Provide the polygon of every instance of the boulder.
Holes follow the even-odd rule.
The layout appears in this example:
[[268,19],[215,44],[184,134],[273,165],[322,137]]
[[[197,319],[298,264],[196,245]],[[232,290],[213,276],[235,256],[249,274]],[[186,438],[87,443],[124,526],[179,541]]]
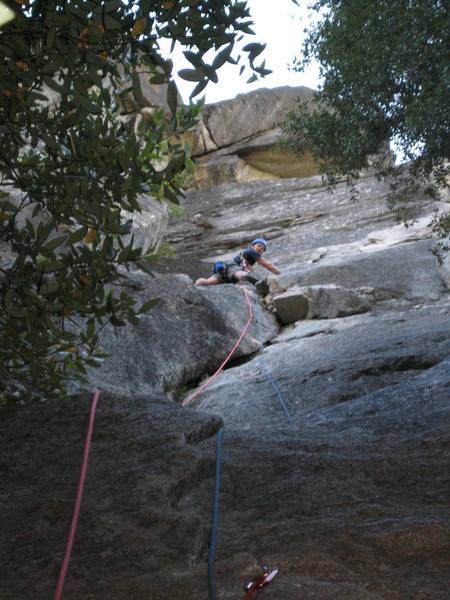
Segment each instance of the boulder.
[[381,301],[401,298],[413,303],[439,299],[444,291],[444,282],[436,260],[431,252],[432,244],[428,239],[395,246],[391,248],[339,258],[328,257],[319,263],[290,270],[279,276],[270,275],[265,283],[259,285],[259,289],[269,295],[269,299],[283,293],[293,287],[303,286],[332,285],[349,289],[366,288],[373,301]]
[[[257,135],[263,132],[274,128],[286,117],[287,113],[294,109],[299,99],[312,103],[315,91],[306,87],[294,87],[285,86],[271,89],[262,89],[239,95],[233,99],[223,101],[206,106],[203,115],[203,120],[216,149],[227,147],[240,141]],[[207,147],[207,151],[213,149]]]
[[308,153],[300,157],[280,144],[283,138],[279,125],[296,106],[299,99],[312,103],[314,91],[304,87],[293,88],[286,86],[268,90],[262,89],[239,95],[235,98],[206,106],[199,125],[193,133],[189,133],[186,138],[196,159],[195,189],[206,189],[228,181],[242,182],[263,179],[271,179],[291,177],[305,177],[318,174],[318,167]]
[[314,286],[290,288],[288,292],[273,296],[273,302],[277,315],[284,324],[289,324],[301,319],[314,318],[324,319],[342,317],[367,311],[370,306],[367,300],[359,296],[353,291],[334,285],[318,285]]
[[416,308],[384,310],[334,319],[302,321],[282,332],[261,353],[242,365],[221,374],[194,402],[199,409],[223,417],[226,427],[240,430],[244,428],[258,429],[289,426],[283,406],[270,380],[277,382],[278,390],[294,422],[298,424],[327,408],[347,402],[388,386],[407,382],[418,374],[427,372],[450,355],[450,310],[447,299],[443,298],[441,302]]
[[[204,376],[216,370],[235,343],[250,316],[242,291],[233,285],[223,285],[210,288],[195,287],[187,276],[159,275],[153,277],[137,272],[127,274],[122,283],[123,289],[137,300],[138,305],[151,298],[159,298],[159,303],[149,312],[142,315],[138,326],[131,325],[115,330],[111,327],[105,327],[100,333],[100,346],[110,354],[100,369],[91,369],[90,374],[91,385],[128,397],[137,393],[149,395],[165,392],[178,398]],[[254,354],[262,344],[275,336],[278,331],[275,317],[264,309],[255,293],[249,289],[253,304],[254,318],[252,325],[233,358],[238,359]]]

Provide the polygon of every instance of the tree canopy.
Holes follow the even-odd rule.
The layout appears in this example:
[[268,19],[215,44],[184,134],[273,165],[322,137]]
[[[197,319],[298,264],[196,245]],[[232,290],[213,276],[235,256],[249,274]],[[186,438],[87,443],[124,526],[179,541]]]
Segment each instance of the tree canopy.
[[[140,210],[139,196],[144,193],[174,203],[182,192],[176,179],[189,158],[178,136],[195,123],[199,108],[194,104],[179,107],[176,87],[172,79],[173,62],[163,55],[158,44],[163,37],[182,45],[192,68],[181,71],[179,76],[196,83],[192,96],[198,95],[210,81],[217,82],[217,70],[226,62],[237,64],[238,37],[243,33],[254,33],[246,2],[231,0],[12,0],[6,3],[17,15],[0,30],[0,239],[4,256],[0,260],[0,400],[64,393],[67,378],[85,373],[86,365],[97,366],[101,355],[97,347],[99,329],[109,323],[116,327],[139,322],[139,316],[157,302],[151,299],[138,308],[128,295],[113,290],[122,268],[132,263],[146,269],[142,261],[143,249],[136,247],[130,231],[129,214]],[[139,77],[144,70],[153,84],[167,84],[168,113],[152,110],[149,121],[134,127],[122,114],[123,99],[131,94],[139,105],[142,99]],[[254,42],[241,49],[251,69],[256,76],[268,73],[264,65],[255,63],[264,46]]]
[[[317,23],[309,30],[303,50],[303,58],[295,63],[298,70],[313,59],[318,61],[323,83],[317,95],[314,112],[302,105],[291,114],[284,127],[290,146],[298,151],[310,150],[331,182],[341,175],[353,176],[366,164],[368,155],[377,154],[389,139],[400,147],[414,174],[433,178],[439,184],[444,184],[449,172],[450,142],[450,6],[445,0],[319,0],[313,5],[319,16]],[[378,172],[385,175],[384,166],[380,160]]]

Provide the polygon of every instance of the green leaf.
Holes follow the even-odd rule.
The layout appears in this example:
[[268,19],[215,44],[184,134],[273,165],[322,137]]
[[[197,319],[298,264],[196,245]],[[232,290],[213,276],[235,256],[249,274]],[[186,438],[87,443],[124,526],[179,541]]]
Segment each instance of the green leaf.
[[204,72],[210,80],[217,84],[218,81],[218,77],[216,72],[214,68],[208,65],[204,65]]
[[66,241],[67,237],[66,235],[62,235],[64,236],[59,236],[49,241],[46,245],[42,247],[42,251],[49,251],[53,250],[61,245]]
[[204,63],[203,64],[202,56],[191,51],[187,51],[183,52],[184,55],[191,64],[196,67],[202,67]]
[[125,171],[128,169],[130,162],[130,157],[128,153],[123,150],[118,152],[117,157],[121,168]]
[[145,101],[142,93],[140,80],[139,76],[137,72],[134,72],[133,75],[132,80],[132,84],[133,94],[136,101],[142,107],[145,103]]
[[79,103],[87,112],[95,114],[99,114],[102,112],[102,108],[98,103],[94,102],[89,98],[81,94],[77,95],[77,99]]
[[92,338],[93,337],[95,333],[96,327],[95,319],[93,318],[92,318],[87,321],[87,326],[86,333],[88,338]]
[[152,75],[150,79],[150,83],[157,85],[166,83],[168,78],[166,74],[164,73],[157,73]]
[[167,93],[167,102],[169,107],[172,114],[173,115],[177,114],[176,113],[178,101],[178,90],[176,85],[174,81],[171,81],[168,86]]
[[234,45],[235,44],[231,43],[217,54],[213,61],[212,66],[214,69],[218,69],[222,67],[229,58],[231,54]]
[[143,303],[138,312],[141,314],[149,311],[154,307],[157,305],[160,300],[160,298],[153,298]]
[[249,43],[243,47],[243,51],[244,51],[248,52],[251,59],[255,59],[258,55],[262,53],[266,46],[265,44],[253,43]]
[[201,81],[204,77],[204,72],[200,70],[183,69],[178,72],[179,77],[183,79],[188,81],[195,82]]
[[115,19],[106,13],[103,18],[103,19],[106,29],[117,30],[118,30],[122,29],[122,25],[121,22]]
[[88,228],[84,226],[71,233],[67,240],[67,245],[72,245],[82,240],[85,236],[87,232]]
[[18,305],[9,305],[11,306],[6,306],[6,311],[7,313],[15,318],[19,318],[20,319],[24,317],[25,317],[26,313],[23,307],[22,307]]
[[190,95],[190,98],[193,98],[199,94],[204,90],[208,83],[208,79],[205,78],[205,79],[196,85]]
[[44,309],[46,312],[55,313],[59,313],[63,310],[64,306],[61,302],[51,303],[53,302],[48,302],[44,305]]
[[41,267],[44,273],[50,273],[64,270],[65,266],[61,261],[60,261],[54,260],[56,261],[46,261],[41,264]]
[[59,291],[61,286],[59,281],[50,281],[42,286],[40,290],[41,293],[46,296],[50,295]]

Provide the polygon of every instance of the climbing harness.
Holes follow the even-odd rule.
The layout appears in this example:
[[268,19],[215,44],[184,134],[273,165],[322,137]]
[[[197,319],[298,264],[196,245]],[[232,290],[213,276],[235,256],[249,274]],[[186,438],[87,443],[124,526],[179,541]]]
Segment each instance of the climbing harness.
[[90,448],[92,437],[95,416],[97,403],[103,391],[97,389],[93,395],[90,414],[89,422],[84,446],[83,457],[80,476],[77,490],[75,503],[72,518],[69,535],[55,593],[54,600],[60,600],[70,559],[76,531],[85,481],[87,470]]
[[270,583],[277,574],[279,572],[278,568],[271,570],[267,567],[263,567],[263,572],[261,576],[255,580],[250,581],[249,583],[245,584],[244,589],[246,593],[243,600],[249,600],[253,599],[257,592]]

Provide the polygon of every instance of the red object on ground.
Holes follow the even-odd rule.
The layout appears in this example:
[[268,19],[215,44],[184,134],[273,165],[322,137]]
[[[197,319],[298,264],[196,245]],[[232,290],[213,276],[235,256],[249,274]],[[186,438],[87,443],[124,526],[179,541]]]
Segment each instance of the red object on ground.
[[70,559],[75,536],[83,491],[87,470],[88,461],[91,442],[96,409],[97,403],[102,393],[100,390],[96,390],[93,396],[88,427],[83,454],[83,458],[73,514],[70,529],[69,535],[55,593],[54,600],[60,600]]
[[257,579],[252,581],[245,585],[244,589],[246,593],[243,600],[251,600],[255,597],[256,593],[264,587],[271,582],[278,572],[277,568],[270,571],[268,569],[264,571],[262,575]]

